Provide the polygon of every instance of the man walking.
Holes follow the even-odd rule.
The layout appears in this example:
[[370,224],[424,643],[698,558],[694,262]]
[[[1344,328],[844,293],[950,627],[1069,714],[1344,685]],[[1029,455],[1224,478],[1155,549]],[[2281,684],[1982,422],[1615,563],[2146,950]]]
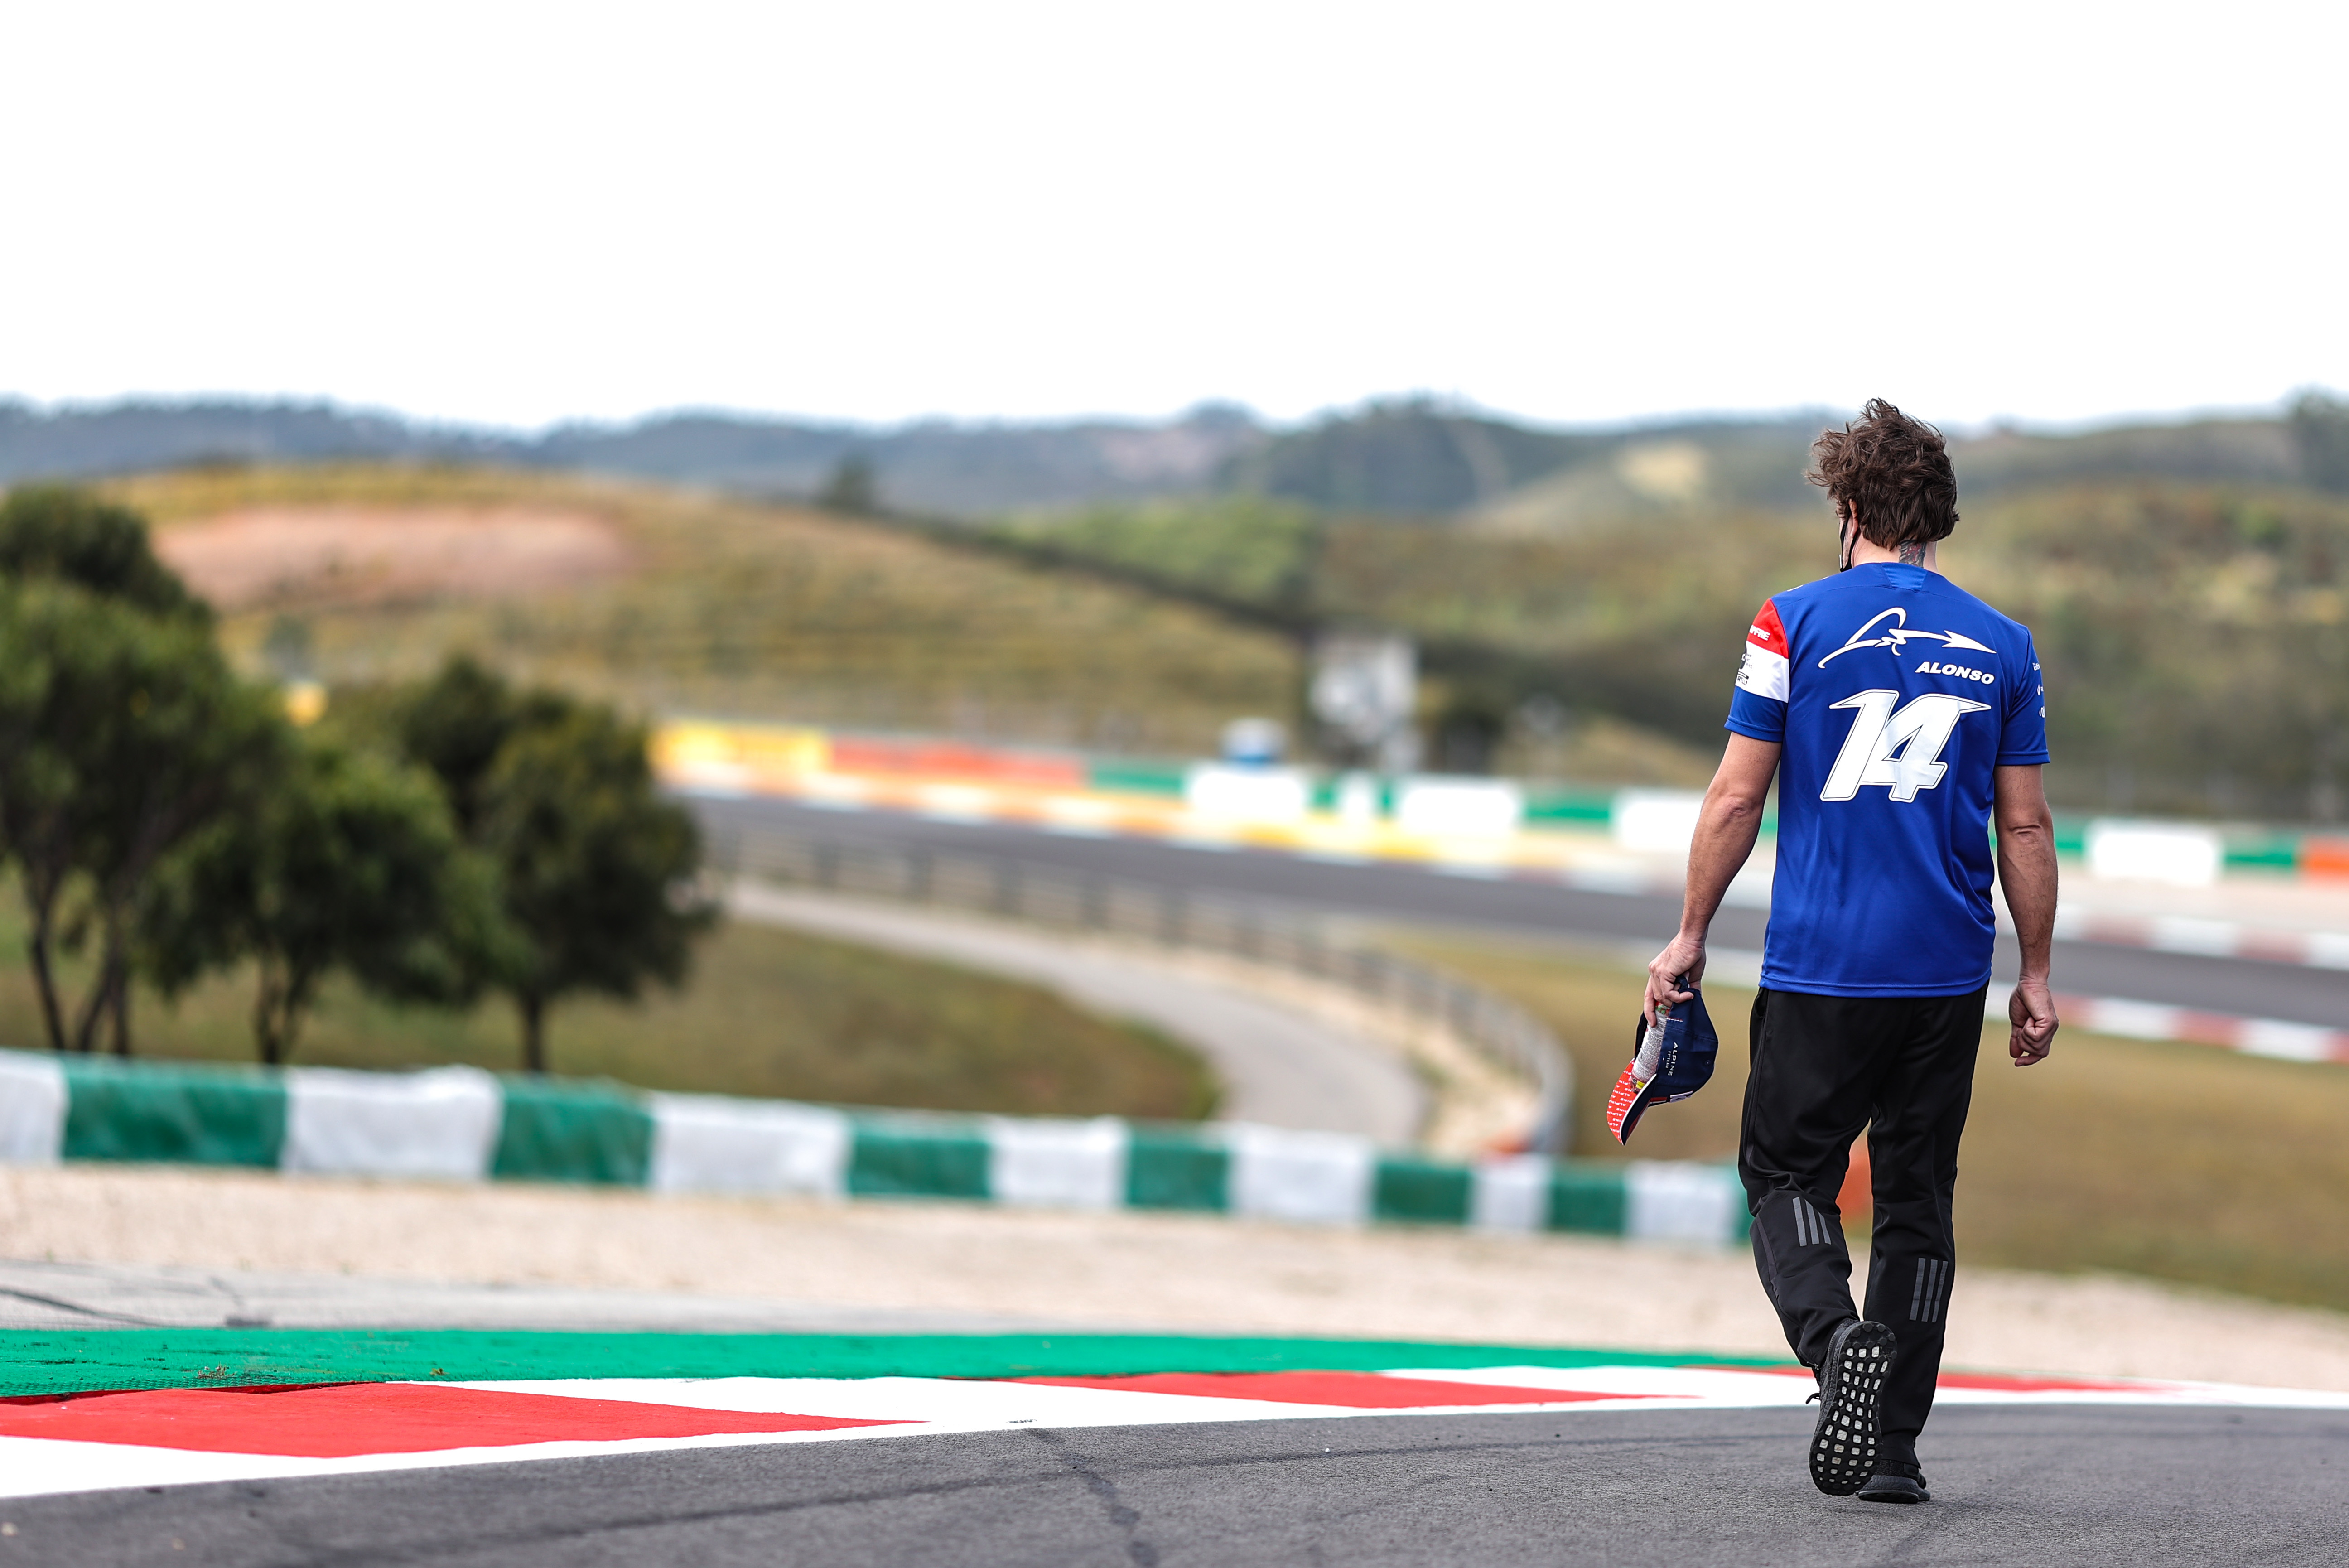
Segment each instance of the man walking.
[[[1894,1503],[1930,1500],[1914,1446],[1932,1405],[1954,1263],[1951,1199],[1992,962],[1992,860],[2021,940],[2021,975],[2009,1004],[2011,1059],[2024,1067],[2046,1058],[2058,1023],[2047,985],[2057,871],[2040,768],[2047,760],[2044,686],[2030,632],[1938,575],[1936,545],[1958,523],[1954,474],[1940,433],[1878,399],[1857,422],[1820,437],[1812,480],[1826,488],[1838,515],[1838,574],[1772,597],[1750,628],[1726,725],[1732,734],[1692,843],[1682,930],[1650,967],[1647,1010],[1685,1000],[1704,971],[1706,934],[1727,888],[1754,848],[1774,774],[1780,795],[1777,856],[1739,1150],[1758,1272],[1795,1355],[1819,1376],[1821,1407],[1808,1466],[1821,1491]],[[1853,1142],[1865,1126],[1873,1176],[1874,1227],[1865,1318],[1855,1312],[1837,1199]]]

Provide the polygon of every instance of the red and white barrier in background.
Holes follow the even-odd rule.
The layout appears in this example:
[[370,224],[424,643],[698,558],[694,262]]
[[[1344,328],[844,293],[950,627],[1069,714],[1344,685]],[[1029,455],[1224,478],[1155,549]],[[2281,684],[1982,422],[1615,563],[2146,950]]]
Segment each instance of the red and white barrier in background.
[[2302,930],[2252,926],[2232,921],[2182,916],[2131,917],[2093,912],[2058,911],[2054,934],[2061,940],[2142,948],[2203,956],[2227,957],[2313,967],[2349,969],[2349,932]]
[[[2090,1033],[2146,1040],[2199,1044],[2284,1061],[2349,1064],[2349,1033],[2308,1024],[2215,1013],[2130,1000],[2058,995],[2058,1014],[2066,1025]],[[2003,1016],[2003,999],[1995,999],[1994,1013]]]

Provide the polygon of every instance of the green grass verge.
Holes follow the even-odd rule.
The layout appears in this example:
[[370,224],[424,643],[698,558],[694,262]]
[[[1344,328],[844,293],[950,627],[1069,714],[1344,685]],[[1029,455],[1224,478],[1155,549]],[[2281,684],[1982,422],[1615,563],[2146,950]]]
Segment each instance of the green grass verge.
[[1173,1372],[1226,1373],[1306,1370],[1457,1369],[1505,1366],[1574,1368],[1596,1366],[1770,1366],[1775,1361],[1695,1353],[1666,1354],[1402,1341],[1102,1334],[846,1335],[428,1330],[260,1329],[122,1329],[87,1331],[0,1330],[0,1398],[102,1390],[388,1381],[475,1381],[580,1378],[1109,1376]]
[[[2249,1057],[2198,1045],[2124,1040],[2064,1030],[2049,1061],[2028,1070],[2012,1066],[2003,1026],[1984,1029],[1955,1211],[1961,1253],[1967,1262],[2053,1271],[2120,1271],[2292,1302],[2349,1309],[2349,1068]],[[1425,955],[1522,1002],[1548,1023],[1573,1053],[1577,1075],[1576,1155],[1585,1158],[1733,1159],[1747,1065],[1751,989],[1709,985],[1706,999],[1723,1044],[1714,1080],[1692,1100],[1655,1109],[1641,1121],[1630,1149],[1619,1149],[1603,1127],[1604,1097],[1630,1054],[1641,983],[1637,971],[1552,949],[1448,940],[1414,942]]]
[[[1042,988],[769,927],[730,922],[707,939],[683,992],[653,992],[637,1005],[589,997],[560,1004],[549,1023],[553,1068],[566,1076],[605,1076],[649,1089],[1014,1115],[1116,1115],[1181,1121],[1209,1114],[1217,1091],[1203,1061],[1159,1033],[1092,1016]],[[507,1071],[519,1067],[518,1029],[510,1010],[493,1002],[466,1012],[390,1006],[338,981],[329,983],[295,1053],[295,1064],[386,1069],[464,1063]],[[251,1062],[251,975],[240,971],[213,979],[169,1006],[142,992],[135,1006],[137,1050],[146,1057]],[[23,921],[13,887],[0,887],[0,1044],[37,1050],[45,1039],[24,954]]]

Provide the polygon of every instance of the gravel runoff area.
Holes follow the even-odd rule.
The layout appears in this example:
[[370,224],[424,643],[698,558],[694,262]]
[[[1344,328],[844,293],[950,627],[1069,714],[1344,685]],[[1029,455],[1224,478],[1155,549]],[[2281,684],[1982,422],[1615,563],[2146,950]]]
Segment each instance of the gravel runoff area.
[[[829,1328],[865,1318],[876,1330],[927,1315],[1116,1328],[1547,1344],[1729,1354],[1784,1354],[1784,1345],[1744,1251],[1693,1251],[1571,1236],[1489,1235],[1434,1229],[1320,1230],[1210,1217],[997,1210],[978,1205],[693,1198],[505,1184],[465,1187],[169,1168],[73,1166],[0,1169],[0,1257],[34,1262],[127,1265],[379,1280],[412,1303],[416,1282],[668,1293],[738,1303],[714,1316],[741,1321],[743,1303]],[[2349,1315],[2220,1297],[2126,1279],[1961,1272],[1950,1314],[1949,1363],[1953,1368],[2194,1379],[2349,1391]],[[710,1324],[710,1314],[678,1312],[677,1327]]]
[[582,511],[528,505],[408,507],[316,505],[253,507],[160,529],[154,539],[157,553],[212,605],[233,612],[295,594],[347,604],[450,596],[477,598],[604,580],[626,572],[631,562],[626,541],[609,522]]

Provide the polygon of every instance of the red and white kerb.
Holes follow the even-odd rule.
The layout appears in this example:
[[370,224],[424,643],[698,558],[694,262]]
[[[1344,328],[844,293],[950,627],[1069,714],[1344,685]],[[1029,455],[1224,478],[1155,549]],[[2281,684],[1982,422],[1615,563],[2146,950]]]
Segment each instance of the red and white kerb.
[[1773,600],[1764,605],[1749,630],[1735,686],[1755,695],[1782,702],[1788,701],[1790,659],[1788,644]]
[[[1803,1366],[1488,1366],[967,1378],[629,1378],[119,1391],[0,1399],[0,1498],[704,1449],[867,1440],[915,1435],[1277,1420],[1521,1412],[1559,1421],[1632,1409],[1803,1409],[1813,1378]],[[2002,1376],[1942,1373],[1939,1403],[2230,1405],[2344,1410],[2349,1395],[2212,1385]]]

